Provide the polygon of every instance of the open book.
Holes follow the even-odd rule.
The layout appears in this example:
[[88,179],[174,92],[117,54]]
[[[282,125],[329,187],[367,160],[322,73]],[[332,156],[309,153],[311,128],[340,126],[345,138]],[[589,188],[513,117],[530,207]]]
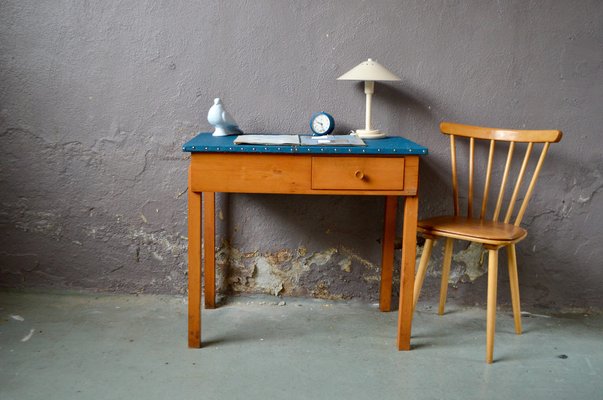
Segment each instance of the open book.
[[233,143],[236,144],[261,145],[285,145],[320,146],[364,146],[366,145],[364,141],[355,135],[326,135],[322,136],[296,135],[253,135],[241,135],[237,136]]

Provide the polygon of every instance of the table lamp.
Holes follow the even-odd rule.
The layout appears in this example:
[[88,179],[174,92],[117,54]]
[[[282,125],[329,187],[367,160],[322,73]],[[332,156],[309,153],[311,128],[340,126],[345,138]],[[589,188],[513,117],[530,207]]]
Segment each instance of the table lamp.
[[400,81],[400,78],[395,75],[377,62],[369,58],[368,60],[363,62],[338,78],[336,80],[353,80],[365,82],[364,91],[366,95],[366,120],[365,129],[359,129],[355,131],[360,138],[373,139],[382,138],[387,135],[371,127],[371,107],[372,95],[374,92],[374,81]]

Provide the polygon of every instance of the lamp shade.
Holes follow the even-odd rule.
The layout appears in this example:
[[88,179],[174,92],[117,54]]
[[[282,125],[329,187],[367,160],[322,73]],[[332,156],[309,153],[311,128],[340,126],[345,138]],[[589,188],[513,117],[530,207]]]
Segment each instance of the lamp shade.
[[340,76],[337,80],[373,81],[400,81],[400,78],[395,75],[376,61],[369,58],[368,60],[361,63],[346,73]]

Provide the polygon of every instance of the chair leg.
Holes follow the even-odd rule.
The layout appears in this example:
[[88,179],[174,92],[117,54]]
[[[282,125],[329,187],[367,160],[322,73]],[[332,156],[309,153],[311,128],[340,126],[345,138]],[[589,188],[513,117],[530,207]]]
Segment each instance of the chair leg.
[[486,353],[486,362],[490,364],[493,360],[494,338],[495,334],[496,314],[497,292],[498,259],[498,250],[489,249],[488,260],[488,281],[487,316],[487,329],[486,336],[487,334]]
[[512,304],[514,319],[515,327],[515,331],[518,335],[522,333],[521,315],[520,306],[520,298],[518,276],[516,254],[515,244],[507,245],[508,265],[511,294]]
[[429,260],[432,250],[435,239],[427,238],[424,246],[418,269],[415,279],[414,285],[413,296],[413,315],[417,303],[424,280]]
[[447,238],[445,244],[444,256],[442,274],[441,281],[440,296],[438,312],[439,315],[443,315],[445,307],[447,296],[447,292],[450,269],[452,258],[454,240],[451,238]]

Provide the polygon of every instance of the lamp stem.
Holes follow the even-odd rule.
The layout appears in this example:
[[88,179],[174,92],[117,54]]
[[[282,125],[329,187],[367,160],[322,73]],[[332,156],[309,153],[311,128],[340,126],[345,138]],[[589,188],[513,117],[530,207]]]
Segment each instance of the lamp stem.
[[366,131],[370,131],[372,130],[371,125],[371,116],[372,112],[371,108],[372,100],[372,95],[374,92],[374,81],[365,81],[365,91],[364,89],[366,96],[366,122],[365,127]]

